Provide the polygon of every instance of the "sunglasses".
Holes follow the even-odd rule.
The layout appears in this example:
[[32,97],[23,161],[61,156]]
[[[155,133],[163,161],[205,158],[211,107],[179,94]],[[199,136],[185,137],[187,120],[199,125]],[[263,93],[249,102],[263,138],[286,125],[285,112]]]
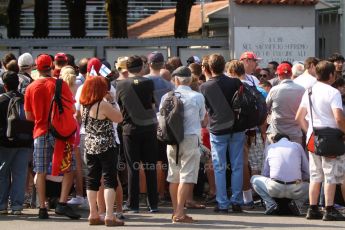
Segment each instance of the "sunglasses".
[[265,78],[269,76],[266,74],[259,74],[259,77],[262,77]]

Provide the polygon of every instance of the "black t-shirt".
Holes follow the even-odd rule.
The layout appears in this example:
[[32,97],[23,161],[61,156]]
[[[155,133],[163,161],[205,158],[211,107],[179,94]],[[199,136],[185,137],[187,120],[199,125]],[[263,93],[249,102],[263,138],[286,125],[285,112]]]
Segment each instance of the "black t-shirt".
[[136,134],[146,132],[153,132],[156,128],[157,120],[155,111],[153,106],[154,102],[154,85],[152,80],[143,77],[139,77],[131,77],[127,79],[119,81],[117,83],[116,91],[118,103],[120,107],[123,117],[122,128],[123,126],[123,135]]
[[200,86],[200,92],[204,95],[205,99],[206,108],[208,112],[210,119],[210,132],[215,135],[222,135],[226,134],[231,133],[231,129],[233,125],[234,120],[233,113],[231,106],[231,101],[233,96],[240,86],[242,84],[240,80],[236,78],[231,78],[224,75],[220,75],[212,78]]

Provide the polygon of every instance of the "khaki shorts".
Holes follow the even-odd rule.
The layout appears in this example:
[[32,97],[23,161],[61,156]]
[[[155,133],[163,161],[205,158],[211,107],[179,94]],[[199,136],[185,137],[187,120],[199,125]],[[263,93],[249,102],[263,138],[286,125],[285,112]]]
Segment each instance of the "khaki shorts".
[[323,182],[330,184],[343,184],[345,177],[345,155],[339,156],[335,158],[328,158],[319,156],[312,153],[309,153],[309,159],[310,181],[313,182]]
[[167,145],[167,155],[169,166],[167,181],[171,183],[192,183],[196,184],[197,183],[199,167],[200,159],[199,140],[197,135],[187,135],[184,139],[179,146],[179,150],[178,165],[176,165],[176,146]]

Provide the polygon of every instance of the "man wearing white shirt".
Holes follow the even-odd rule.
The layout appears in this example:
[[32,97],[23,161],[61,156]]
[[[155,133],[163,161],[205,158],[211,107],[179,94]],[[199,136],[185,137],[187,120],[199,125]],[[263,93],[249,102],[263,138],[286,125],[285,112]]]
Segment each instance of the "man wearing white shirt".
[[[296,119],[299,123],[303,131],[307,133],[307,139],[308,141],[312,133],[313,127],[324,127],[337,128],[344,132],[345,132],[345,119],[343,114],[342,99],[339,91],[331,86],[335,80],[335,68],[332,62],[322,61],[316,65],[317,82],[312,87],[310,97],[308,90],[304,94],[301,103],[297,112]],[[310,170],[309,205],[306,218],[309,219],[321,219],[325,221],[345,220],[345,217],[334,208],[334,200],[336,185],[344,183],[345,175],[345,155],[338,156],[333,158],[316,155],[316,154],[309,152]],[[322,182],[324,183],[325,203],[325,211],[323,215],[318,208],[318,199]],[[310,107],[312,108],[313,118],[313,124],[310,115]],[[305,120],[307,114],[309,123]],[[312,105],[308,104],[310,99]]]
[[312,86],[316,83],[317,79],[316,78],[316,71],[315,73],[316,66],[318,63],[319,61],[320,60],[314,57],[309,57],[305,60],[304,64],[304,68],[305,70],[303,74],[294,79],[294,84],[295,83],[302,86],[306,89],[310,88]]
[[251,182],[255,190],[265,202],[266,209],[265,214],[268,215],[272,215],[278,213],[279,207],[274,198],[287,198],[292,200],[289,204],[289,206],[294,215],[300,216],[300,212],[298,206],[300,206],[308,199],[308,183],[303,182],[309,180],[309,169],[308,160],[301,145],[295,142],[290,141],[288,136],[284,134],[276,134],[273,140],[274,143],[268,146],[265,150],[265,160],[262,175],[255,175],[251,178]]

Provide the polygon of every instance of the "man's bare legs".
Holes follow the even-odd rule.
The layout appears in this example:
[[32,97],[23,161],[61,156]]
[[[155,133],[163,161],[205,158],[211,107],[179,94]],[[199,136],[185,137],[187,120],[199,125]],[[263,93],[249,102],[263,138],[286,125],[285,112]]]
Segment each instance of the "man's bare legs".
[[189,193],[192,189],[193,188],[193,184],[189,183],[179,183],[181,184],[174,183],[170,183],[170,192],[171,198],[173,205],[174,213],[173,215],[177,217],[182,217],[185,215],[184,210],[184,206],[187,199]]
[[37,177],[36,184],[37,191],[39,199],[39,204],[40,208],[46,208],[45,201],[46,203],[46,173],[37,173],[36,176]]

